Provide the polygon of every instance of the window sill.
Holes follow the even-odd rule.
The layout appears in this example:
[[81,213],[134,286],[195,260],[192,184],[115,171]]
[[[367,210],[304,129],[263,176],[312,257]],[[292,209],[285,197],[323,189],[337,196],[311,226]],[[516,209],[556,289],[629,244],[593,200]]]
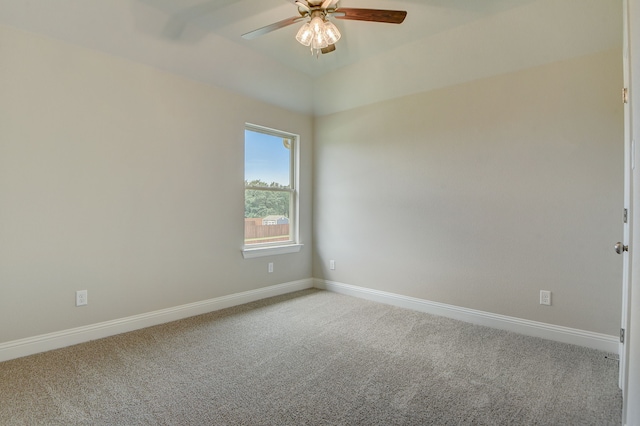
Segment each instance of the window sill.
[[254,258],[275,255],[294,253],[299,252],[304,244],[290,244],[288,245],[276,246],[253,248],[246,248],[242,249],[242,254],[244,259]]

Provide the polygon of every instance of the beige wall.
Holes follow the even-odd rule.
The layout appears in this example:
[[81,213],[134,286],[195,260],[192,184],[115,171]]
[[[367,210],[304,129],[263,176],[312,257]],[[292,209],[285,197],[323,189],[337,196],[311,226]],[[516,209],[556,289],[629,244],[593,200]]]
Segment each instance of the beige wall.
[[[621,65],[619,51],[610,51],[407,97],[315,119],[315,185],[311,188],[312,118],[120,59],[0,26],[0,306],[0,343],[305,278],[311,277],[311,190],[315,192],[313,276],[475,309],[614,335],[619,327],[621,262],[610,247],[621,238],[622,151]],[[242,188],[243,128],[244,121],[302,134],[302,253],[246,260],[241,257],[243,193]],[[553,307],[543,307],[537,303],[540,288],[553,291]],[[89,306],[74,307],[74,292],[89,289]],[[336,259],[336,271],[328,271],[328,259]],[[266,274],[269,261],[275,262],[275,273]]]
[[[620,97],[622,70],[620,51],[613,50],[372,105],[316,119],[314,142],[314,277],[490,312],[616,336],[620,322],[621,259],[611,248],[622,236],[623,112]],[[552,291],[552,307],[538,305],[540,289]],[[336,270],[328,269],[329,259],[336,259]]]
[[[267,286],[311,277],[311,143],[312,119],[231,93],[113,57],[0,26],[0,343],[22,338],[123,317]],[[301,211],[301,238],[305,245],[300,253],[269,258],[243,260],[240,250],[243,240],[243,137],[245,121],[300,134],[302,142]],[[89,305],[81,308],[74,307],[75,290],[88,289]],[[267,274],[268,261],[275,262],[275,273]]]

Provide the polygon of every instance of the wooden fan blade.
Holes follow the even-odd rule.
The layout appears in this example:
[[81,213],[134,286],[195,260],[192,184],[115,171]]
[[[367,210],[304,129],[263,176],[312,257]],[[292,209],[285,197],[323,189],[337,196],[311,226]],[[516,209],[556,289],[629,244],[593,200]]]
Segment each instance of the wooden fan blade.
[[372,9],[346,8],[339,8],[333,15],[336,19],[355,20],[399,24],[403,22],[407,14],[406,11]]
[[246,39],[252,39],[276,30],[293,24],[305,19],[305,17],[300,16],[296,16],[266,26],[244,34],[241,36]]
[[321,49],[321,53],[324,54],[332,52],[336,50],[335,44],[331,44],[326,47]]

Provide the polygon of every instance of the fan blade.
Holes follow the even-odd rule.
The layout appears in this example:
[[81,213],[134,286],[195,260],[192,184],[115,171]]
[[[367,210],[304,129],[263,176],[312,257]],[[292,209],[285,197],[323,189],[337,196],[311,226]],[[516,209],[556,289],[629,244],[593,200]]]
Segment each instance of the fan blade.
[[324,54],[332,52],[336,50],[335,44],[331,44],[326,47],[321,49],[321,53]]
[[346,8],[340,8],[332,15],[337,19],[366,21],[373,22],[377,22],[399,24],[403,22],[407,14],[406,11],[372,9]]
[[276,30],[293,24],[305,19],[305,17],[300,16],[296,16],[266,26],[244,34],[241,36],[245,39],[252,39]]

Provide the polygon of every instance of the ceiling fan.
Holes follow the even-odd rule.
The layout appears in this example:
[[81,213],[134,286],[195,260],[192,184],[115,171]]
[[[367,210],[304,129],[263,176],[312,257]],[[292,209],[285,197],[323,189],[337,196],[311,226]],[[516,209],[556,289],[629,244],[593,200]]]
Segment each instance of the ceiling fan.
[[335,43],[340,39],[341,35],[337,28],[328,18],[333,17],[337,19],[399,24],[403,22],[407,14],[407,11],[354,8],[338,8],[339,0],[287,0],[297,6],[299,15],[266,26],[241,35],[246,39],[252,39],[284,27],[303,21],[308,21],[300,28],[295,39],[302,44],[311,48],[317,57],[320,52],[324,54],[335,50]]

